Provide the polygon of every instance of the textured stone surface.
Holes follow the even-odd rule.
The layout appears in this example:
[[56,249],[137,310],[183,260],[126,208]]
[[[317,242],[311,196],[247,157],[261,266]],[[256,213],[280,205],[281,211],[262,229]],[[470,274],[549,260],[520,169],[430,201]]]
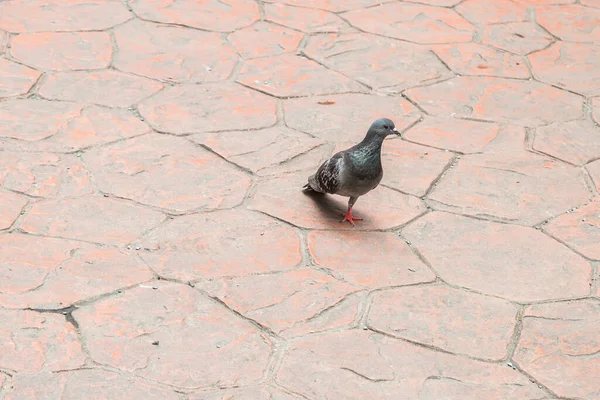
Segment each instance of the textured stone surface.
[[[391,233],[373,232],[346,232],[342,233],[325,231],[319,232],[314,231],[308,235],[308,244],[311,255],[318,265],[327,269],[347,282],[372,288],[413,284],[435,280],[435,275],[413,254],[408,245]],[[346,254],[353,254],[350,259],[346,259]],[[361,251],[352,253],[354,249],[361,249]]]
[[88,72],[83,71],[54,73],[48,77],[39,89],[39,94],[47,99],[89,103],[117,107],[127,107],[139,102],[154,93],[162,89],[163,85],[148,79],[112,70]]
[[237,56],[233,48],[225,43],[221,34],[202,32],[181,27],[160,25],[137,20],[130,22],[115,29],[116,45],[120,48],[114,62],[115,67],[121,70],[161,80],[175,82],[182,82],[187,81],[195,83],[217,81],[226,79],[231,73],[237,62]]
[[368,8],[375,5],[389,2],[391,0],[286,0],[282,1],[272,0],[266,0],[265,3],[280,3],[302,7],[328,10],[334,12],[341,12],[354,9]]
[[545,125],[554,122],[576,119],[581,117],[581,97],[534,81],[525,81],[486,77],[459,77],[454,79],[421,88],[409,89],[406,93],[408,97],[415,101],[428,112],[434,115],[448,116],[467,117],[489,121],[502,122],[525,126]]
[[154,135],[124,141],[91,151],[85,155],[84,159],[93,176],[101,182],[97,186],[102,191],[119,197],[133,200],[137,202],[180,212],[196,209],[230,208],[242,202],[250,185],[250,178],[244,173],[237,170],[216,156],[181,138]]
[[472,41],[474,27],[453,10],[411,3],[402,3],[394,2],[362,10],[351,11],[342,15],[351,23],[360,29],[368,32],[417,43],[429,44],[467,42]]
[[0,230],[9,229],[16,219],[17,219],[23,208],[27,203],[27,199],[15,193],[0,188],[0,205],[2,212],[0,215]]
[[[574,302],[534,305],[526,310],[523,319],[523,327],[514,358],[525,371],[529,373],[560,396],[585,399],[594,399],[600,396],[600,382],[596,379],[600,374],[600,341],[597,333],[600,328],[600,303],[596,300],[582,300]],[[560,369],[555,367],[561,365]]]
[[600,43],[600,10],[575,4],[568,5],[538,7],[536,10],[536,16],[538,23],[554,35],[565,41],[582,42],[589,42]]
[[221,400],[225,399],[230,400],[297,400],[301,398],[270,387],[248,387],[250,388],[245,388],[205,392],[194,394],[189,397],[190,400]]
[[276,121],[276,106],[273,100],[261,94],[232,83],[218,83],[220,84],[190,85],[172,87],[145,101],[139,107],[140,112],[154,128],[163,131],[178,134],[201,132],[266,128],[273,125]]
[[105,32],[62,32],[56,33],[49,32],[43,33],[22,34],[14,37],[11,43],[11,55],[16,59],[32,67],[47,70],[72,70],[105,68],[110,64],[113,51],[110,35]]
[[73,199],[51,200],[35,203],[27,214],[20,228],[25,231],[33,234],[69,238],[116,245],[123,245],[132,241],[148,230],[156,226],[166,217],[161,213],[120,201],[102,197],[91,196]]
[[98,362],[126,371],[136,370],[137,375],[156,381],[189,388],[213,385],[218,382],[223,385],[245,385],[259,379],[265,369],[270,349],[269,340],[253,326],[188,286],[166,282],[161,282],[152,287],[138,287],[125,292],[122,296],[103,300],[73,313],[90,348],[91,357]]
[[600,201],[594,201],[570,213],[564,214],[553,220],[544,226],[544,230],[560,240],[564,242],[585,256],[596,260],[600,260]]
[[587,168],[595,184],[596,189],[597,193],[600,193],[600,160],[598,160],[588,165]]
[[150,400],[179,400],[179,395],[172,390],[155,386],[142,381],[121,375],[114,372],[101,369],[82,369],[71,371],[66,371],[58,373],[42,373],[22,375],[15,379],[6,393],[4,399],[9,400],[47,398],[59,398],[65,400],[75,400],[85,398],[112,399],[117,400],[128,400],[138,398],[142,398]]
[[0,98],[17,96],[27,93],[32,87],[41,74],[38,71],[12,61],[0,58]]
[[541,127],[537,129],[533,148],[537,150],[576,165],[582,165],[587,163],[592,160],[600,158],[600,128],[592,122],[581,120],[567,122]]
[[406,227],[402,232],[431,264],[433,269],[445,280],[452,284],[467,287],[484,293],[522,302],[585,296],[589,293],[590,266],[584,259],[570,251],[566,247],[535,229],[472,219],[451,214],[435,212],[427,215]]
[[279,271],[293,268],[301,262],[300,242],[296,233],[288,226],[267,217],[249,211],[231,210],[177,217],[143,239],[140,244],[144,251],[141,255],[154,271],[163,276],[183,280],[205,279],[226,276],[241,276],[255,273]]
[[[325,10],[310,8],[305,8],[291,7],[285,4],[264,4],[266,20],[307,33],[337,32],[347,27],[346,23],[336,15]],[[317,7],[322,8],[322,4]]]
[[368,326],[387,334],[444,349],[453,353],[466,354],[473,357],[498,360],[506,357],[508,345],[511,339],[516,320],[517,309],[507,301],[455,289],[442,285],[431,285],[400,288],[376,293],[369,312]]
[[527,13],[528,5],[523,1],[516,2],[509,0],[497,0],[493,1],[483,0],[467,0],[457,5],[455,9],[468,20],[477,24],[494,24],[511,22],[516,21],[525,21],[527,18]]
[[1,345],[0,358],[0,368],[21,372],[56,371],[80,367],[84,364],[85,358],[78,340],[75,328],[61,314],[41,314],[33,311],[11,310],[0,309],[0,341]]
[[[485,217],[529,225],[534,225],[568,210],[587,201],[591,195],[584,183],[580,169],[543,157],[526,152],[515,153],[499,152],[491,154],[465,156],[446,175],[433,190],[429,198],[449,210],[469,215]],[[557,191],[560,186],[563,190]]]
[[299,45],[303,37],[301,33],[274,24],[263,22],[258,22],[251,26],[234,32],[228,36],[228,39],[237,50],[240,55],[246,59],[271,56],[286,53],[294,52]]
[[397,399],[399,393],[409,399],[440,399],[444,397],[465,399],[492,398],[515,400],[540,398],[544,396],[544,392],[519,373],[503,365],[494,365],[433,351],[425,348],[370,332],[355,330],[332,333],[322,336],[308,338],[297,342],[288,350],[277,376],[278,383],[308,398],[369,398],[386,400]]
[[534,23],[526,22],[514,22],[510,23],[489,26],[485,28],[482,37],[482,42],[518,55],[526,55],[535,51],[540,50],[548,46],[553,40],[551,36],[544,30]]

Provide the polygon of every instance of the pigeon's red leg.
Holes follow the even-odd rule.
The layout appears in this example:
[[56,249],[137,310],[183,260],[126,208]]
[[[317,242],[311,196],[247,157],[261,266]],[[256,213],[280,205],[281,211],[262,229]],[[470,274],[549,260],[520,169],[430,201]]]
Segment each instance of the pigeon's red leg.
[[354,217],[352,214],[352,208],[357,199],[358,198],[352,197],[350,197],[348,204],[348,208],[347,213],[344,215],[344,219],[340,222],[344,223],[343,222],[347,221],[354,226],[354,221],[358,221],[362,220],[362,218]]

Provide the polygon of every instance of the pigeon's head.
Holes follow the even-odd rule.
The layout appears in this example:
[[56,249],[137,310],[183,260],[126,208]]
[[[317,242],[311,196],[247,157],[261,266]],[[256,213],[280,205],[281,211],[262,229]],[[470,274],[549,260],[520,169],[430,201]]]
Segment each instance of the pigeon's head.
[[400,133],[395,127],[394,122],[387,118],[380,118],[373,122],[373,123],[369,129],[369,133],[376,134],[374,135],[385,137],[389,135],[394,134],[399,135]]

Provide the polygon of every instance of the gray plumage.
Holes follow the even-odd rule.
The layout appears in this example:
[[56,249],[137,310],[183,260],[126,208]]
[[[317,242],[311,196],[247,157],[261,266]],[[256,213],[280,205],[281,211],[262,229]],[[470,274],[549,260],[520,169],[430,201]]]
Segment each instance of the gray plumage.
[[337,153],[321,165],[315,174],[309,177],[304,189],[320,193],[336,194],[349,197],[348,210],[345,219],[353,224],[353,220],[360,220],[351,214],[352,207],[358,198],[377,187],[383,176],[383,170],[381,160],[381,150],[384,139],[391,134],[399,134],[391,120],[386,118],[380,118],[372,124],[363,140],[355,146]]

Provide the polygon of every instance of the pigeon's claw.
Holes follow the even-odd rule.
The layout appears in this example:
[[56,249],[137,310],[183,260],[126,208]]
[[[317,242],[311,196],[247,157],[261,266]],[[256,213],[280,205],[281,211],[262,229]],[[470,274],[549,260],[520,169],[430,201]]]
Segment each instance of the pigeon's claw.
[[342,223],[346,221],[348,221],[351,225],[355,226],[354,221],[361,221],[362,219],[363,218],[359,218],[352,215],[352,212],[351,207],[345,215],[344,214],[344,219],[340,222]]

